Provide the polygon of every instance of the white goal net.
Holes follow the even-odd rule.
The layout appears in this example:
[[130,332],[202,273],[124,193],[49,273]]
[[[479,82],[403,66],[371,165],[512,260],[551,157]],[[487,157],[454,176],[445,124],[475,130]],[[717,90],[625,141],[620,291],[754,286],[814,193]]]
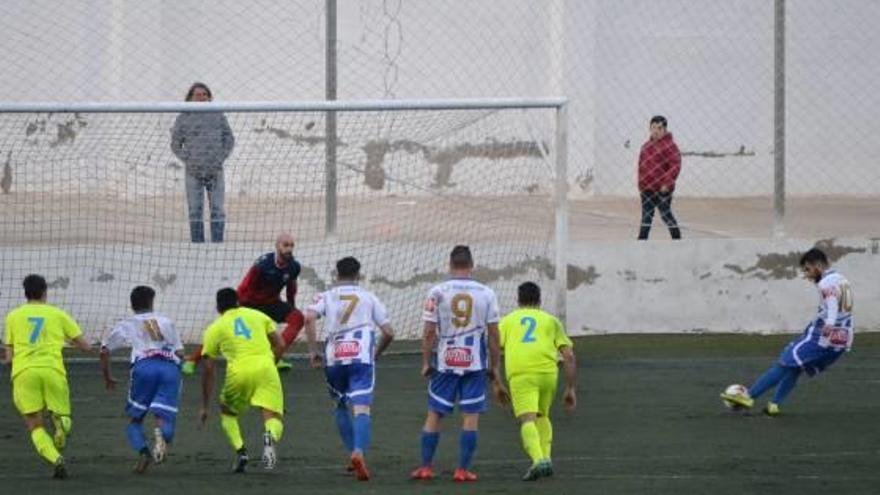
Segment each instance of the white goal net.
[[[303,308],[316,292],[329,287],[336,259],[350,255],[362,261],[363,283],[384,301],[399,333],[408,338],[419,336],[422,301],[429,286],[444,278],[449,251],[458,243],[472,246],[479,279],[496,289],[503,310],[513,308],[517,284],[534,279],[543,287],[547,306],[561,308],[556,263],[560,252],[555,225],[565,207],[555,180],[564,133],[557,133],[557,113],[562,101],[547,100],[430,103],[419,106],[409,102],[352,102],[283,104],[227,103],[152,104],[8,105],[0,115],[0,312],[4,313],[24,300],[20,282],[27,273],[43,273],[50,285],[49,301],[69,310],[92,339],[128,313],[128,294],[133,286],[144,283],[158,289],[157,309],[173,317],[188,341],[195,341],[214,315],[214,292],[225,285],[235,287],[258,256],[272,250],[276,234],[287,231],[296,238],[295,256],[303,265],[296,305]],[[328,152],[327,123],[332,108],[336,123],[335,158]],[[219,183],[216,171],[222,162],[223,198],[214,184],[211,195],[194,177]],[[200,192],[202,217],[195,222],[194,192]]]

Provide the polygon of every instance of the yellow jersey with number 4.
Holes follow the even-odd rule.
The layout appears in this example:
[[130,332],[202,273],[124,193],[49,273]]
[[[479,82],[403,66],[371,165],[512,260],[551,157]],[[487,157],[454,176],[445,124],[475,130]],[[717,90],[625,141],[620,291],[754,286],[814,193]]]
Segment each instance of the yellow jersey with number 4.
[[268,335],[276,331],[275,322],[262,312],[250,308],[241,307],[227,310],[209,326],[204,335],[202,355],[215,359],[220,353],[226,358],[229,367],[234,368],[240,361],[256,358],[264,358],[274,361],[274,356]]
[[6,319],[5,344],[13,346],[12,378],[27,368],[51,368],[66,376],[62,353],[66,340],[71,340],[82,335],[81,329],[71,316],[64,311],[50,304],[31,302],[21,305],[8,313]]
[[520,308],[502,318],[499,325],[500,341],[504,354],[505,369],[508,379],[517,375],[529,373],[558,373],[558,349],[564,346],[573,347],[573,343],[566,334],[563,324],[554,316],[538,308]]

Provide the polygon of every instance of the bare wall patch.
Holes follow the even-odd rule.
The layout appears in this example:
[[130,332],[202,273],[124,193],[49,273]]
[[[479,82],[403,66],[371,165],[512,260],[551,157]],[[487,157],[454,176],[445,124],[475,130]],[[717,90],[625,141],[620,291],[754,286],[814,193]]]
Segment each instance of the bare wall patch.
[[[756,255],[758,259],[754,265],[745,268],[735,264],[724,264],[725,268],[741,276],[763,280],[790,280],[798,277],[800,273],[798,264],[804,251],[794,251],[786,253],[768,253]],[[852,253],[866,253],[868,248],[859,248],[836,245],[832,239],[818,241],[815,246],[822,250],[827,255],[829,262],[833,264],[845,256]]]
[[161,275],[161,274],[157,272],[152,276],[152,281],[156,283],[162,290],[175,283],[177,277],[176,274]]
[[301,265],[301,270],[298,278],[305,281],[319,292],[327,291],[327,283],[319,277],[316,271],[311,267]]
[[[542,257],[529,258],[524,261],[498,268],[491,268],[477,265],[474,270],[474,278],[483,283],[489,284],[501,280],[509,280],[526,274],[530,271],[536,271],[549,278],[554,278],[554,268],[550,261]],[[405,280],[392,280],[383,276],[375,276],[370,279],[371,283],[385,285],[397,289],[411,288],[422,284],[439,283],[447,276],[446,271],[434,270],[429,272],[417,273]],[[569,265],[569,280],[571,280],[571,265]]]
[[65,289],[69,286],[70,282],[70,278],[65,276],[61,276],[52,281],[47,283],[48,288],[55,289]]
[[568,265],[568,290],[573,290],[582,285],[593,285],[597,279],[601,276],[596,270],[595,266],[591,265],[585,269],[572,265]]

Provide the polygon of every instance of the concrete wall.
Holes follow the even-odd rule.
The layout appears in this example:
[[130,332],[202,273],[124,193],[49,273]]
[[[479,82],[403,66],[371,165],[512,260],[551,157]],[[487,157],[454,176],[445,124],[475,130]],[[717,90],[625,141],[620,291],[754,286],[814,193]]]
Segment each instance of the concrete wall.
[[[570,334],[717,332],[768,333],[799,332],[814,315],[818,296],[813,285],[800,278],[797,263],[801,251],[812,244],[802,240],[768,241],[701,240],[677,242],[639,242],[575,243],[569,249],[568,325]],[[229,243],[219,246],[184,244],[118,246],[0,250],[0,258],[12,262],[0,274],[0,315],[21,303],[20,280],[40,265],[50,284],[50,300],[73,313],[90,337],[97,338],[128,312],[128,293],[134,284],[148,284],[158,289],[157,308],[175,319],[188,341],[197,341],[202,329],[214,318],[213,299],[217,287],[235,286],[254,256],[266,248],[257,244]],[[298,301],[302,307],[331,282],[332,261],[342,252],[357,254],[364,263],[364,284],[386,302],[395,327],[403,338],[419,338],[422,301],[431,285],[443,279],[448,246],[435,243],[372,245],[360,243],[299,243],[296,253],[305,260]],[[524,280],[537,280],[545,289],[545,307],[555,306],[551,265],[547,258],[530,255],[542,246],[473,245],[478,262],[477,277],[496,289],[503,312],[514,309],[516,286]],[[880,306],[871,303],[880,297],[880,288],[875,279],[880,270],[880,245],[877,240],[847,239],[821,243],[837,269],[851,281],[855,296],[855,320],[858,331],[880,331]]]
[[[678,196],[764,196],[772,190],[773,16],[771,0],[626,0],[513,0],[502,2],[455,0],[339,2],[339,98],[405,98],[567,95],[570,99],[569,165],[573,195],[635,195],[635,161],[650,115],[666,114],[685,156]],[[290,100],[323,98],[323,2],[316,0],[141,0],[83,0],[8,0],[0,3],[0,101],[179,100],[192,80],[208,81],[218,100]],[[569,317],[574,333],[617,331],[788,331],[800,329],[812,311],[811,288],[784,267],[794,266],[794,253],[813,242],[795,239],[780,241],[710,241],[572,244],[570,253],[573,270]],[[880,119],[879,64],[873,63],[880,48],[880,1],[799,0],[787,2],[787,192],[793,195],[877,196],[880,179]],[[11,194],[71,187],[103,192],[105,202],[149,194],[180,193],[181,172],[167,150],[168,115],[153,121],[119,120],[105,127],[85,116],[41,116],[38,122],[0,117],[0,155],[5,159],[2,185],[11,176]],[[147,247],[124,244],[93,247],[7,248],[0,249],[0,312],[15,304],[21,274],[46,266],[63,303],[93,314],[96,328],[124,310],[125,294],[132,283],[162,283],[174,274],[177,285],[166,285],[166,303],[195,330],[210,314],[210,293],[217,284],[233,283],[263,245],[240,245],[236,251],[193,251],[193,246]],[[399,166],[377,191],[367,177],[369,153],[355,146],[343,157],[345,193],[390,196],[409,183],[432,193],[510,194],[551,185],[547,162],[532,153],[516,163],[464,155],[459,170],[484,168],[483,181],[437,180],[430,157],[404,150],[388,158]],[[303,194],[321,195],[320,123],[294,119],[271,130],[233,118],[242,139],[230,162],[231,171],[278,170],[293,162]],[[527,151],[550,136],[550,119],[510,127],[487,120],[473,133],[463,119],[436,120],[416,118],[350,121],[340,132],[394,139],[401,136],[445,150],[494,142],[528,143]],[[835,244],[851,250],[836,260],[855,286],[857,321],[861,329],[878,329],[877,308],[857,301],[876,301],[877,248],[872,240],[857,239]],[[547,277],[534,263],[546,267],[546,247],[519,257],[493,257],[486,267],[494,282],[503,283],[508,307],[515,281],[526,276]],[[442,274],[436,269],[445,247],[434,256],[409,263],[402,287],[417,295]],[[277,193],[272,174],[230,174],[230,188],[244,198]],[[53,237],[45,228],[72,229],[92,219],[65,225],[55,218],[36,227],[39,244]],[[19,234],[26,223],[0,213],[0,221]],[[331,254],[310,258],[329,267]],[[132,269],[130,260],[148,260],[147,266]],[[21,244],[15,239],[0,239],[0,245]],[[59,202],[57,209],[82,207]]]
[[[818,296],[813,284],[802,279],[797,264],[802,252],[813,245],[813,241],[797,239],[780,240],[717,240],[586,243],[575,243],[569,253],[571,264],[568,297],[569,328],[573,333],[664,332],[697,332],[792,333],[801,331],[815,314]],[[819,242],[835,267],[851,282],[855,296],[855,320],[858,331],[880,331],[880,311],[875,303],[880,295],[876,275],[880,269],[880,243],[875,239],[841,239]]]
[[[27,274],[36,272],[45,276],[49,284],[49,301],[68,310],[77,320],[90,338],[98,338],[111,328],[114,322],[130,313],[128,304],[130,289],[144,283],[157,289],[156,309],[172,317],[187,341],[197,342],[203,330],[215,317],[215,292],[222,287],[236,287],[256,257],[270,249],[264,243],[228,242],[219,245],[183,243],[158,243],[147,246],[116,244],[93,246],[26,248],[0,248],[0,316],[23,302],[21,281]],[[421,318],[426,296],[431,286],[445,279],[450,244],[434,242],[395,242],[377,243],[300,240],[296,247],[296,256],[303,263],[296,302],[301,309],[312,301],[314,295],[330,286],[335,261],[344,255],[354,255],[362,262],[363,285],[376,293],[385,304],[399,337],[412,339],[421,337]],[[547,248],[543,243],[508,245],[494,243],[470,243],[478,264],[475,276],[495,289],[504,312],[511,310],[515,303],[516,286],[524,280],[538,280],[545,289],[545,299],[551,307],[555,304],[556,294],[549,279],[553,269],[546,256],[534,256]]]
[[[526,113],[519,110],[489,111],[448,111],[441,113],[348,112],[338,116],[338,194],[356,199],[366,196],[461,194],[552,194],[554,165],[551,151],[554,141],[552,109],[541,109]],[[124,200],[136,196],[177,194],[182,190],[183,164],[170,152],[171,131],[177,114],[18,114],[0,118],[0,151],[10,167],[11,193],[45,192],[114,195]],[[322,197],[325,192],[324,114],[314,113],[242,113],[227,115],[235,140],[235,148],[224,165],[228,190],[257,197],[285,195]]]
[[[686,156],[678,194],[692,196],[766,195],[772,191],[773,1],[673,0],[512,0],[501,3],[458,0],[389,3],[378,0],[339,3],[339,98],[401,98],[565,95],[571,98],[570,131],[571,179],[580,195],[635,195],[635,161],[651,114],[665,113]],[[321,99],[324,94],[323,2],[315,0],[284,1],[188,0],[99,1],[7,0],[0,7],[0,100],[179,100],[192,80],[208,81],[222,100],[270,100]],[[880,76],[880,65],[870,62],[880,48],[880,3],[870,0],[840,2],[802,0],[787,3],[788,193],[797,195],[830,194],[876,195],[880,172],[875,165],[880,97],[872,85]]]

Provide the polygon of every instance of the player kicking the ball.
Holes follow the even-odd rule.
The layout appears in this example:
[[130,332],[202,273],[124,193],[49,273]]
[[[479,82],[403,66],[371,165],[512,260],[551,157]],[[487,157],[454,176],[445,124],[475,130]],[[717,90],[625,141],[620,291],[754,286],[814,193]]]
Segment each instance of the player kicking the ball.
[[[130,292],[131,307],[135,314],[117,323],[102,343],[101,350],[101,368],[106,388],[111,391],[117,382],[110,374],[110,352],[125,346],[131,347],[131,379],[125,412],[131,419],[125,432],[130,444],[139,457],[134,467],[136,473],[144,473],[151,462],[163,463],[167,454],[167,445],[173,441],[181,383],[180,365],[183,355],[183,344],[171,320],[153,311],[155,292],[151,287],[137,286]],[[143,420],[149,411],[156,419],[153,449],[149,450],[142,426]]]
[[[432,463],[439,440],[441,419],[453,411],[457,402],[462,417],[459,462],[452,479],[457,482],[477,481],[477,475],[469,470],[477,444],[479,416],[486,410],[487,378],[491,382],[493,393],[501,403],[510,399],[499,378],[500,355],[498,333],[499,310],[495,291],[471,278],[474,265],[470,249],[466,246],[456,246],[451,252],[449,265],[450,279],[430,289],[425,306],[422,351],[423,358],[422,375],[429,379],[428,392],[428,411],[421,435],[422,465],[411,473],[411,479],[428,480],[434,477]],[[436,366],[431,365],[431,356],[436,344]]]
[[799,261],[804,277],[817,285],[819,297],[818,314],[807,326],[803,333],[786,345],[776,364],[768,370],[744,393],[732,394],[722,393],[721,397],[727,402],[743,408],[752,408],[755,400],[771,388],[776,387],[773,398],[764,409],[765,414],[772,416],[780,415],[780,406],[795,387],[800,376],[804,373],[811,377],[820,373],[830,366],[852,347],[853,339],[853,293],[848,281],[840,274],[830,268],[826,255],[820,249],[814,248],[806,252]]
[[[360,263],[353,257],[345,257],[336,263],[337,283],[335,287],[316,296],[314,302],[306,309],[305,316],[306,333],[309,343],[313,365],[321,366],[322,359],[316,348],[316,319],[325,317],[324,332],[326,337],[324,347],[324,363],[327,383],[331,397],[336,403],[335,416],[339,434],[350,456],[349,469],[354,472],[358,480],[365,481],[371,479],[364,457],[370,442],[371,419],[370,415],[375,379],[374,360],[380,356],[393,340],[393,331],[383,305],[374,294],[358,286]],[[376,328],[383,334],[380,343],[376,345]],[[349,403],[353,411],[354,423],[349,410]]]
[[566,383],[563,400],[568,412],[572,412],[576,406],[576,362],[572,342],[566,334],[563,324],[554,316],[540,309],[541,295],[539,286],[532,282],[525,282],[518,287],[518,309],[505,316],[499,324],[500,342],[504,352],[505,370],[515,415],[520,423],[520,433],[524,449],[531,459],[532,464],[523,478],[525,482],[554,474],[551,459],[552,427],[549,412],[557,390],[558,374],[557,358],[560,353],[563,359]]
[[265,314],[249,308],[239,307],[236,291],[230,287],[218,291],[216,298],[217,310],[221,316],[209,326],[204,335],[202,355],[206,359],[202,379],[202,402],[199,419],[203,425],[207,420],[210,401],[213,392],[215,368],[214,359],[223,353],[227,361],[226,378],[220,395],[221,417],[221,426],[236,454],[233,470],[240,473],[244,472],[249,459],[239,427],[238,416],[250,406],[261,408],[264,420],[265,430],[263,437],[264,445],[262,461],[265,469],[270,470],[275,468],[277,461],[275,446],[282,438],[284,402],[281,380],[274,362],[283,350],[283,344],[275,329],[275,323]]

